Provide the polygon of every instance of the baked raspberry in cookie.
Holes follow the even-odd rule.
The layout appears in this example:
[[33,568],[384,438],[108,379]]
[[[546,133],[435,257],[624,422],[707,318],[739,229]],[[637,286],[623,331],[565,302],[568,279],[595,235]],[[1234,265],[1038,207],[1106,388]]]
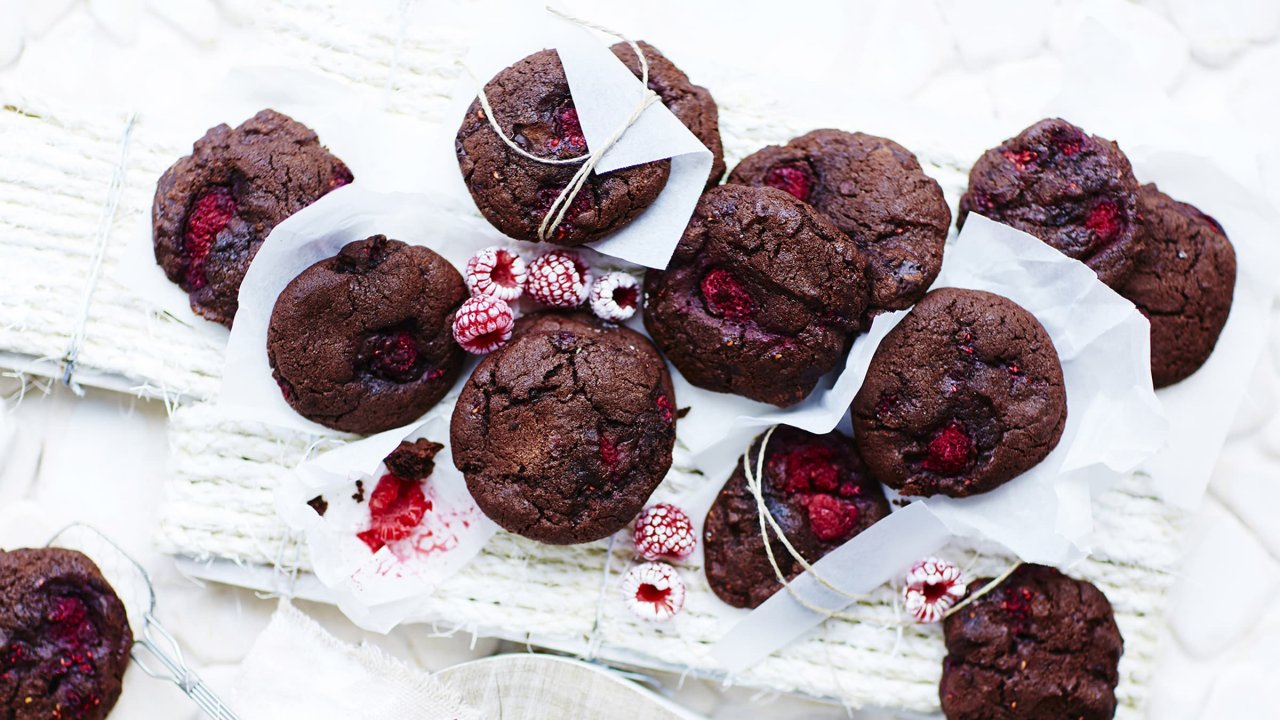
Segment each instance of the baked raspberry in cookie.
[[889,139],[825,128],[802,135],[781,146],[768,146],[745,158],[731,173],[727,182],[779,188],[814,206],[851,238],[868,259],[867,274],[871,289],[871,307],[877,310],[903,310],[924,295],[940,271],[951,215],[939,183],[925,174],[914,154]]
[[164,173],[158,184],[153,205],[153,239],[156,260],[169,279],[188,293],[195,313],[230,328],[238,307],[238,291],[247,269],[263,240],[277,224],[337,187],[350,183],[353,175],[343,163],[324,148],[313,131],[281,113],[265,109],[235,129],[220,124],[195,143],[192,154],[178,161]]
[[66,720],[100,720],[108,715],[121,693],[123,675],[128,667],[133,638],[124,605],[93,562],[80,552],[57,548],[0,550],[0,717],[27,720],[62,718]]
[[[765,504],[799,554],[811,564],[890,513],[890,508],[880,485],[867,473],[850,440],[839,433],[816,435],[788,426],[776,426],[765,450],[762,490]],[[756,499],[748,488],[744,467],[740,464],[713,502],[704,524],[704,567],[709,586],[721,599],[735,607],[757,607],[782,587],[766,553]],[[779,568],[789,580],[804,571],[770,528],[770,545]],[[765,435],[755,438],[745,458],[754,474]]]
[[[469,108],[456,137],[455,148],[463,178],[481,214],[502,233],[519,240],[539,241],[538,229],[552,205],[580,167],[578,163],[548,164],[527,158],[507,146],[493,128],[477,98]],[[483,88],[502,132],[526,152],[543,159],[560,160],[586,156],[588,149],[560,58],[553,49],[532,54],[500,72]],[[559,245],[574,246],[597,240],[629,223],[655,200],[669,179],[670,160],[661,160],[602,174],[593,173],[549,240]]]
[[1136,305],[1150,321],[1152,374],[1155,387],[1164,387],[1182,381],[1200,368],[1212,353],[1231,309],[1237,269],[1234,249],[1220,224],[1191,205],[1174,200],[1149,183],[1139,190],[1140,219],[1138,232],[1146,248],[1138,258],[1133,272],[1117,291]]
[[445,259],[426,247],[409,245],[380,235],[346,245],[336,256],[316,262],[291,281],[278,297],[269,324],[266,349],[273,374],[286,401],[302,416],[334,429],[367,435],[407,424],[434,406],[453,385],[461,370],[464,352],[453,339],[453,315],[468,295],[462,277]]
[[[948,720],[1108,720],[1115,715],[1119,663],[1124,644],[1108,599],[1097,587],[1086,581],[1073,579],[1050,567],[1028,564],[1018,568],[998,586],[957,611],[943,622],[947,651],[939,691],[943,713]],[[989,577],[969,583],[971,595],[989,583]]]
[[544,312],[520,318],[512,341],[484,359],[465,384],[454,411],[451,427],[452,455],[480,509],[504,529],[548,544],[585,543],[605,537],[625,527],[636,515],[670,468],[675,438],[674,393],[666,365],[652,344],[637,332],[578,313]]
[[982,291],[945,288],[929,292],[885,337],[874,354],[865,379],[852,404],[854,439],[864,461],[876,479],[906,495],[945,495],[963,497],[992,490],[1038,464],[1058,443],[1066,422],[1067,402],[1061,365],[1051,338],[1032,314],[1005,297]]
[[1046,119],[1031,126],[1018,135],[985,152],[971,169],[968,189],[960,201],[958,224],[962,226],[970,211],[1027,232],[1092,268],[1103,282],[1114,288],[1128,276],[1144,246],[1138,234],[1137,184],[1126,156],[1114,142],[1087,133],[1062,119]]
[[655,342],[691,384],[712,391],[733,393],[785,408],[804,399],[822,376],[839,364],[854,336],[863,329],[868,297],[865,260],[852,241],[818,211],[779,189],[725,184],[704,192],[665,272],[650,270],[645,280],[644,322]]
[[[637,44],[644,54],[648,69],[648,87],[659,95],[663,103],[713,155],[713,161],[706,187],[711,187],[719,183],[725,172],[722,143],[718,125],[718,108],[708,89],[692,83],[686,74],[654,47],[646,42],[638,40]],[[641,78],[641,65],[635,51],[624,41],[613,45],[610,49],[637,77]]]

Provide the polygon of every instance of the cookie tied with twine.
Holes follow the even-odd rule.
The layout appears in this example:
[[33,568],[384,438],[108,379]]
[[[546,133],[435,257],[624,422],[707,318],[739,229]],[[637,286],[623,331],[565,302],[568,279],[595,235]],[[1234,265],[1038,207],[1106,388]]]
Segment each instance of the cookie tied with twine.
[[479,210],[498,230],[515,239],[575,246],[599,240],[630,222],[655,201],[671,175],[669,158],[598,175],[594,170],[604,156],[651,105],[661,100],[648,86],[648,67],[641,47],[612,31],[551,11],[570,21],[626,40],[640,57],[643,72],[632,115],[597,147],[588,147],[560,57],[555,50],[541,50],[504,69],[480,89],[457,134],[455,148],[463,178]]

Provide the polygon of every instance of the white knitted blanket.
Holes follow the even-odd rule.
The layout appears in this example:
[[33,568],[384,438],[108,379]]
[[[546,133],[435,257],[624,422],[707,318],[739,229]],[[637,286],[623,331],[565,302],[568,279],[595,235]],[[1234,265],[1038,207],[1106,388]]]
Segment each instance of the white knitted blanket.
[[[99,115],[44,105],[37,99],[6,96],[0,114],[0,289],[0,351],[6,363],[34,372],[59,375],[73,356],[73,380],[163,397],[174,405],[171,429],[173,471],[158,530],[159,545],[174,555],[269,566],[298,553],[273,508],[273,489],[321,438],[226,420],[210,402],[220,378],[222,344],[170,317],[154,314],[114,278],[126,236],[148,217],[156,178],[190,146],[173,142],[147,116]],[[511,638],[535,638],[539,643],[619,662],[716,674],[707,652],[722,630],[700,568],[689,567],[687,609],[669,626],[650,626],[633,618],[618,599],[617,576],[628,564],[625,549],[602,543],[553,548],[500,532],[481,556],[437,593],[423,622]],[[453,125],[447,91],[462,73],[463,35],[443,24],[406,32],[391,19],[361,12],[360,4],[320,0],[276,0],[262,4],[257,22],[288,55],[329,77],[385,93],[386,111],[436,128]],[[899,622],[894,591],[885,588],[852,609],[861,621],[830,621],[732,682],[832,698],[848,704],[935,712],[944,646],[938,626],[893,627]],[[1073,571],[1097,584],[1112,601],[1126,645],[1118,691],[1122,718],[1139,718],[1160,629],[1165,595],[1178,564],[1182,514],[1155,498],[1150,478],[1135,476],[1097,502],[1096,553]],[[757,148],[836,121],[795,116],[760,97],[716,93],[729,165]],[[935,148],[915,146],[928,172],[941,183],[954,208],[970,161]],[[1010,561],[998,554],[956,545],[946,553],[978,574],[1000,572]],[[679,456],[657,497],[678,496],[703,481]]]

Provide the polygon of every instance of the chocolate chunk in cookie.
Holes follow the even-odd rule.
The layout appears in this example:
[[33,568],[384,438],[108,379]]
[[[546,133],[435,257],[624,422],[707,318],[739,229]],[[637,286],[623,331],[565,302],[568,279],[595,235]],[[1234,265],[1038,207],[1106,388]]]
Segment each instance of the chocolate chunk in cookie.
[[189,294],[192,309],[203,317],[230,327],[238,308],[238,292],[248,267],[264,239],[276,225],[335,188],[352,182],[352,174],[344,164],[321,146],[314,131],[274,110],[264,110],[235,129],[220,124],[195,143],[192,154],[178,161],[164,173],[158,184],[153,205],[153,240],[156,260],[169,279]]
[[838,365],[855,335],[863,329],[868,293],[864,259],[851,240],[811,206],[778,189],[725,184],[707,191],[701,198],[665,272],[650,270],[645,281],[644,321],[649,334],[689,382],[704,389],[735,394],[784,407],[805,399],[823,375]]
[[867,257],[872,310],[905,309],[924,295],[940,271],[951,215],[939,184],[925,174],[914,154],[891,140],[861,133],[824,129],[807,133],[782,146],[769,146],[747,157],[731,173],[727,182],[781,189],[814,206],[847,234]]
[[675,438],[674,393],[664,361],[647,339],[630,329],[598,321],[588,315],[545,312],[521,318],[510,343],[485,358],[465,385],[452,417],[451,438],[454,462],[464,474],[471,494],[483,512],[505,529],[541,542],[556,544],[583,543],[603,538],[625,527],[642,508],[671,465]]
[[[881,485],[869,476],[849,439],[835,432],[819,436],[786,426],[777,426],[768,437],[761,487],[766,506],[798,553],[811,564],[890,513]],[[704,568],[709,585],[719,598],[733,606],[755,608],[783,587],[765,549],[756,499],[749,489],[741,462],[711,505],[704,526]],[[804,571],[770,527],[770,543],[777,566],[789,581]],[[756,437],[745,459],[754,474],[757,470],[763,436]]]
[[1089,134],[1061,119],[1047,119],[1034,124],[1015,137],[984,153],[970,171],[968,191],[961,197],[958,221],[960,226],[971,211],[1029,233],[1092,268],[1103,282],[1115,288],[1129,275],[1144,246],[1137,234],[1138,214],[1136,195],[1138,186],[1126,156],[1114,142]]
[[[948,720],[1108,720],[1115,715],[1118,665],[1124,645],[1108,599],[1094,584],[1064,575],[1052,567],[1025,564],[992,590],[946,618],[944,628],[947,651],[939,691],[943,713]],[[974,592],[991,580],[983,577],[968,585]]]
[[63,718],[79,720],[100,720],[108,715],[120,696],[123,676],[129,663],[133,637],[124,605],[93,562],[80,552],[57,548],[0,550],[0,717],[28,720],[39,718]]
[[267,342],[268,360],[286,401],[302,416],[331,428],[365,435],[408,424],[434,406],[453,385],[461,370],[464,353],[451,336],[454,313],[468,295],[462,277],[445,259],[426,247],[410,245],[378,235],[346,245],[336,256],[317,262],[294,278],[278,296],[269,324]]
[[863,384],[851,405],[856,444],[865,463],[878,480],[906,495],[945,495],[963,497],[992,490],[1038,464],[1058,443],[1066,422],[1067,402],[1061,365],[1051,338],[1032,314],[1006,298],[983,291],[946,288],[931,291],[888,333],[875,352]]
[[[495,132],[478,99],[469,108],[455,139],[455,148],[463,178],[481,214],[500,231],[514,239],[538,242],[538,229],[552,205],[580,167],[579,163],[553,164],[535,161],[514,151]],[[483,89],[497,122],[507,137],[528,154],[555,161],[586,156],[588,149],[561,61],[555,50],[543,50],[527,57],[498,73]],[[602,174],[592,173],[549,240],[559,245],[574,246],[598,240],[629,223],[655,200],[669,179],[670,160],[661,160]]]
[[[693,84],[685,73],[650,44],[639,40],[638,45],[644,54],[648,67],[648,87],[659,95],[663,103],[707,148],[713,154],[713,161],[706,187],[717,185],[724,175],[726,167],[718,124],[718,107],[707,88]],[[626,42],[618,42],[609,49],[640,79],[641,65],[633,49]]]
[[1140,219],[1138,233],[1147,249],[1139,256],[1133,274],[1116,290],[1136,305],[1151,322],[1151,365],[1154,384],[1157,388],[1174,384],[1193,374],[1209,357],[1226,322],[1232,303],[1237,269],[1234,249],[1220,224],[1191,205],[1174,200],[1151,184],[1141,187],[1139,194]]

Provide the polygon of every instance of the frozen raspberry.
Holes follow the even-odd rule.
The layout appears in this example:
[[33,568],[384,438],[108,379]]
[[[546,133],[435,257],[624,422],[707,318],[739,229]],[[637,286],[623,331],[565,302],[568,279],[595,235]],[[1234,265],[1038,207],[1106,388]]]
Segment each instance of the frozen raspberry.
[[768,171],[764,181],[766,185],[782,190],[803,201],[808,200],[813,184],[812,172],[807,165],[800,163],[793,163],[775,166]]
[[510,306],[501,299],[483,295],[477,295],[466,300],[457,310],[453,324],[453,334],[455,339],[464,350],[478,355],[491,353],[506,344],[511,338],[514,326],[514,315]]
[[1096,235],[1100,240],[1107,241],[1112,239],[1118,235],[1122,229],[1119,214],[1119,207],[1112,201],[1104,200],[1092,208],[1085,220],[1085,227]]
[[754,303],[751,297],[735,276],[730,272],[721,268],[713,268],[702,279],[700,287],[707,310],[713,315],[737,322],[748,320],[754,313]]
[[420,377],[422,369],[419,365],[419,353],[413,336],[408,332],[403,330],[394,333],[373,335],[366,340],[365,352],[369,360],[369,369],[374,375],[394,382],[403,383],[412,381]]
[[948,425],[930,441],[923,467],[927,470],[945,475],[955,475],[966,469],[973,459],[976,452],[975,446],[971,438],[967,435],[959,422],[953,421]]
[[421,483],[415,480],[406,480],[387,473],[379,481],[369,498],[370,528],[356,535],[375,553],[387,544],[408,538],[421,522],[427,511],[432,510],[432,503],[426,499]]
[[185,229],[183,249],[187,259],[187,267],[184,279],[190,290],[197,290],[205,286],[207,280],[204,269],[205,261],[213,246],[218,235],[230,221],[236,211],[236,204],[229,188],[223,187],[215,187],[198,198],[188,215]]
[[570,308],[581,306],[587,299],[592,279],[589,269],[585,263],[576,253],[558,250],[545,253],[529,264],[527,290],[533,299],[542,304],[553,307]]
[[854,529],[859,514],[857,506],[850,502],[826,494],[813,494],[806,498],[807,509],[810,526],[817,538],[825,542],[837,542],[848,538]]
[[590,305],[594,314],[602,319],[621,323],[633,316],[637,309],[639,300],[639,284],[635,277],[627,273],[614,271],[607,273],[595,281],[591,286]]
[[675,568],[665,563],[657,562],[648,562],[632,567],[623,578],[622,585],[625,601],[629,609],[637,616],[647,620],[658,621],[667,621],[680,611],[684,603],[686,592],[684,584]]
[[932,623],[941,620],[949,609],[962,599],[966,592],[966,585],[963,581],[960,570],[952,563],[932,556],[916,563],[907,574],[904,595],[905,608],[919,623]]
[[524,290],[528,273],[525,261],[516,253],[504,248],[495,246],[481,250],[468,261],[465,274],[466,283],[472,295],[485,295],[494,297],[509,303],[519,298]]
[[676,506],[666,503],[659,503],[644,510],[637,518],[633,536],[638,554],[646,560],[655,561],[664,558],[675,560],[684,560],[692,554],[697,543],[692,524],[687,514]]

